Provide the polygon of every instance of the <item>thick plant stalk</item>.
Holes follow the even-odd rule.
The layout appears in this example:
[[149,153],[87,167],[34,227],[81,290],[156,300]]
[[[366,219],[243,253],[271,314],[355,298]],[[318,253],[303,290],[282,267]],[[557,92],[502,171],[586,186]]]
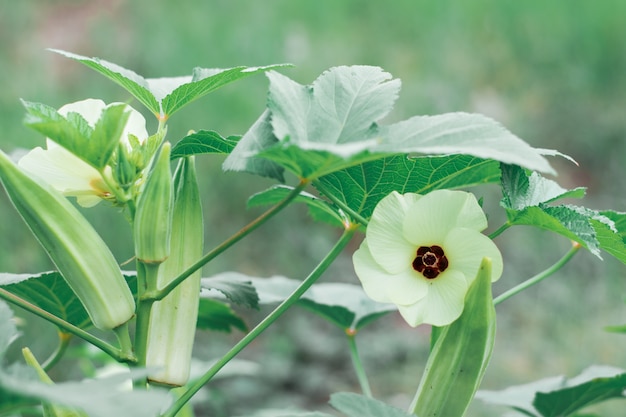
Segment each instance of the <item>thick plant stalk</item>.
[[492,353],[495,339],[496,319],[491,289],[491,259],[484,258],[479,269],[478,274],[467,293],[463,312],[458,319],[437,333],[437,338],[427,362],[425,371],[410,410],[419,417],[463,417],[481,382]]
[[172,216],[172,182],[170,166],[170,154],[171,146],[170,142],[164,142],[154,161],[138,200],[133,226],[135,247],[135,254],[138,260],[147,264],[158,264],[166,260],[170,252],[170,239]]
[[[189,377],[191,356],[196,328],[200,288],[201,270],[197,270],[161,301],[155,302],[152,308],[148,336],[148,344],[146,362],[146,366],[160,369],[149,377],[149,381],[175,386],[185,385]],[[158,288],[162,288],[200,258],[203,253],[203,224],[202,209],[198,189],[193,156],[180,161],[174,176],[174,201],[170,256],[159,268],[157,283]]]
[[107,246],[92,226],[65,197],[42,181],[38,181],[28,176],[15,165],[6,154],[0,151],[0,177],[9,197],[18,211],[85,308],[95,326],[103,330],[113,329],[125,323],[133,316],[135,307],[133,297],[123,277],[117,262]]

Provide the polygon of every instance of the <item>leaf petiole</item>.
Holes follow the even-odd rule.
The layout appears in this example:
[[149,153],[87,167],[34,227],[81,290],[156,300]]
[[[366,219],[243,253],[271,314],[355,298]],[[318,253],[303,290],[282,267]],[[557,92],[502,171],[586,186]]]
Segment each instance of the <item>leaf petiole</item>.
[[119,362],[131,363],[137,360],[134,356],[123,352],[119,349],[76,326],[38,307],[0,287],[0,298],[10,303],[18,306],[54,324],[61,329],[82,339],[95,346]]
[[350,350],[350,352],[354,368],[362,391],[364,395],[370,398],[373,398],[369,382],[362,363],[359,355],[355,339],[357,332],[355,329],[346,329],[346,334]]
[[582,248],[582,245],[577,242],[572,242],[572,248],[560,259],[550,267],[516,286],[503,293],[494,299],[494,305],[497,305],[502,302],[523,291],[531,286],[536,284],[558,271]]
[[337,197],[327,190],[325,186],[319,181],[315,180],[313,183],[314,187],[316,188],[325,196],[346,213],[350,215],[352,219],[359,223],[365,227],[368,225],[368,220],[366,219],[349,207],[348,207],[346,203],[337,198]]

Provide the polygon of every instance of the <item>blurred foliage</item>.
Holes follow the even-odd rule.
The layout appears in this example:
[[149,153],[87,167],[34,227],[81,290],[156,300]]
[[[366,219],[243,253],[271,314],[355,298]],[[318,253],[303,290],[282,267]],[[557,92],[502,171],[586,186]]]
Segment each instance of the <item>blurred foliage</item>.
[[[148,77],[185,75],[194,67],[224,67],[291,62],[296,67],[281,71],[305,85],[329,67],[346,64],[379,65],[403,81],[401,95],[391,118],[397,121],[413,115],[460,111],[481,112],[496,119],[534,146],[557,149],[577,159],[579,168],[563,160],[554,160],[562,187],[589,186],[585,206],[626,211],[626,193],[622,192],[626,152],[624,106],[626,95],[626,2],[478,0],[470,2],[399,0],[391,2],[278,0],[267,2],[232,0],[193,0],[174,3],[143,0],[0,0],[0,71],[3,80],[0,95],[0,148],[9,151],[43,144],[43,137],[21,125],[24,112],[18,98],[56,106],[90,97],[129,102],[142,111],[118,86],[74,62],[43,50],[50,47],[110,60]],[[499,337],[483,387],[495,389],[557,374],[574,375],[592,362],[624,366],[623,336],[605,333],[601,327],[626,321],[624,267],[611,259],[601,262],[583,253],[555,277],[498,307]],[[302,311],[293,312],[243,356],[265,355],[263,366],[271,367],[270,380],[232,379],[218,382],[200,398],[197,406],[217,416],[236,415],[256,406],[279,407],[286,405],[316,407],[334,390],[357,390],[341,334]],[[280,274],[300,279],[323,256],[336,232],[327,226],[312,223],[296,206],[268,224],[206,268],[206,275],[230,269],[258,276]],[[358,337],[366,367],[370,371],[375,394],[404,408],[417,385],[428,347],[427,329],[410,330],[390,315]],[[194,103],[170,120],[169,139],[175,142],[191,129],[213,129],[224,135],[243,134],[264,108],[268,80],[259,75],[229,86]],[[247,196],[273,183],[244,174],[219,175],[222,158],[213,156],[198,159],[205,208],[207,249],[220,242],[259,212],[244,209]],[[546,233],[519,228],[497,238],[507,261],[505,275],[495,287],[496,294],[548,266],[568,249],[569,242]],[[52,267],[5,197],[0,194],[0,270],[18,272],[47,270]],[[121,262],[132,254],[130,234],[122,218],[102,204],[87,213]],[[201,336],[197,355],[209,360],[240,336],[208,334]],[[505,219],[498,205],[499,191],[489,186],[475,191],[484,198],[492,229]],[[323,279],[355,282],[348,253]],[[471,414],[485,416],[501,411],[475,405]],[[33,350],[40,356],[53,349],[48,338]],[[34,344],[36,332],[24,335],[24,340]],[[246,313],[248,322],[254,323],[261,315]],[[271,246],[276,235],[282,238],[281,246]],[[608,416],[612,412],[610,405],[599,412]]]

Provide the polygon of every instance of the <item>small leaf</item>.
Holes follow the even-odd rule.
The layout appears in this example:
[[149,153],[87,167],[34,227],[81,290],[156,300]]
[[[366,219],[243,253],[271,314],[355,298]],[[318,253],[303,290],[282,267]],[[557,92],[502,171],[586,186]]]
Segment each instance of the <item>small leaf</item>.
[[91,58],[56,49],[49,50],[80,62],[96,71],[118,84],[134,96],[139,101],[143,104],[154,114],[158,116],[160,113],[160,106],[150,88],[147,80],[134,72],[118,65],[98,58]]
[[162,99],[162,110],[165,115],[170,116],[185,105],[225,85],[235,81],[257,73],[288,66],[288,64],[279,64],[261,67],[249,67],[241,66],[228,69],[217,69],[195,68],[191,79],[175,88]]
[[373,398],[369,398],[362,395],[351,393],[336,393],[331,395],[330,404],[336,409],[349,417],[416,417],[412,414],[409,414],[404,411],[386,404]]
[[20,274],[0,273],[0,286],[15,295],[70,323],[82,328],[89,328],[92,324],[87,313],[79,300],[63,278],[58,272],[46,272],[35,274]]
[[404,155],[400,155],[369,162],[330,174],[320,178],[319,182],[323,187],[323,191],[330,193],[364,218],[369,218],[378,202],[393,191],[401,193],[412,192],[423,194],[436,189],[466,187],[480,184],[497,182],[501,179],[497,161],[484,160],[465,155],[455,155],[439,157],[429,157],[409,158]]
[[247,326],[243,320],[226,304],[219,301],[207,298],[201,298],[199,303],[198,320],[197,324],[199,329],[218,331],[230,333],[234,328],[244,332],[248,331]]
[[172,148],[171,157],[172,160],[177,158],[199,154],[229,154],[233,149],[239,140],[241,136],[231,136],[224,138],[216,132],[212,131],[201,130],[190,134],[182,139]]
[[88,143],[81,146],[81,152],[76,155],[84,159],[98,170],[102,170],[108,163],[114,151],[117,149],[120,139],[130,115],[125,104],[109,106],[102,112],[101,116],[96,124],[92,135],[89,139]]
[[201,288],[209,290],[216,290],[220,292],[235,304],[250,308],[258,308],[259,298],[254,287],[245,275],[233,272],[225,272],[209,278],[201,278]]
[[596,237],[599,243],[600,248],[616,258],[621,262],[626,264],[626,213],[622,213],[613,211],[600,211],[599,214],[613,223],[607,225],[607,222],[594,219],[590,220],[596,232]]
[[[309,208],[309,213],[313,219],[331,224],[342,228],[348,220],[341,210],[327,202],[311,194],[302,191],[292,202],[303,203]],[[293,187],[281,185],[277,185],[251,196],[247,203],[248,207],[263,205],[269,205],[276,204],[283,200],[293,189]]]
[[256,73],[287,66],[286,64],[271,65],[264,67],[238,67],[227,69],[213,69],[195,68],[191,76],[172,77],[147,79],[132,71],[110,62],[97,58],[91,58],[56,49],[49,49],[52,51],[82,63],[98,72],[116,83],[129,92],[159,118],[167,118],[187,104],[229,83]]
[[517,166],[501,164],[503,197],[502,203],[505,208],[517,210],[522,210],[527,207],[550,203],[562,198],[582,198],[585,194],[585,188],[581,187],[570,190],[567,190],[561,187],[555,182],[542,177],[538,173],[534,172],[529,176],[521,167]]

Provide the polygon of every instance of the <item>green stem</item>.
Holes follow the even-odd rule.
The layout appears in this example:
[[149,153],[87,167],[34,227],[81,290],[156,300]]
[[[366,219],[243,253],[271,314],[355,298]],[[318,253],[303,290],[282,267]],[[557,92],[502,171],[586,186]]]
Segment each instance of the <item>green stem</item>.
[[278,306],[253,329],[232,348],[215,364],[202,376],[197,380],[191,383],[188,388],[161,417],[174,417],[181,408],[232,359],[272,324],[286,311],[310,288],[332,263],[350,241],[358,227],[354,224],[347,227],[341,237],[331,250],[294,292]]
[[354,368],[363,394],[372,399],[372,394],[369,382],[365,371],[358,353],[356,342],[356,330],[352,329],[347,329],[346,332],[347,337],[351,356]]
[[265,212],[205,255],[174,279],[162,289],[147,293],[145,296],[157,301],[162,300],[182,282],[203,266],[260,226],[288,205],[293,199],[297,197],[300,193],[308,184],[308,180],[301,180],[301,182],[280,202]]
[[560,259],[557,262],[547,269],[534,276],[514,287],[505,292],[494,299],[494,306],[508,299],[533,285],[534,285],[553,274],[563,267],[578,251],[582,247],[578,242],[573,242],[572,248]]
[[82,339],[95,346],[119,362],[133,362],[136,358],[123,355],[121,350],[100,339],[78,327],[48,312],[9,292],[4,289],[0,288],[0,297],[6,301],[18,306],[29,312],[38,316],[54,324],[61,329]]
[[[137,357],[137,366],[141,367],[145,367],[147,354],[150,319],[152,308],[155,301],[154,299],[145,297],[146,293],[156,290],[157,277],[160,264],[153,264],[137,261],[137,274],[138,288],[136,318],[135,331],[135,342],[134,346]],[[147,378],[134,381],[134,386],[138,388],[147,388]]]
[[72,337],[72,334],[64,331],[58,330],[59,343],[56,349],[52,354],[41,366],[46,372],[56,365],[66,352]]
[[496,230],[489,235],[488,237],[493,240],[495,238],[498,236],[510,227],[511,227],[511,224],[508,222],[506,222]]
[[363,217],[345,204],[346,203],[339,199],[324,186],[318,179],[313,182],[314,187],[316,188],[325,196],[345,212],[351,216],[353,220],[365,226],[369,225],[368,224],[368,220]]

